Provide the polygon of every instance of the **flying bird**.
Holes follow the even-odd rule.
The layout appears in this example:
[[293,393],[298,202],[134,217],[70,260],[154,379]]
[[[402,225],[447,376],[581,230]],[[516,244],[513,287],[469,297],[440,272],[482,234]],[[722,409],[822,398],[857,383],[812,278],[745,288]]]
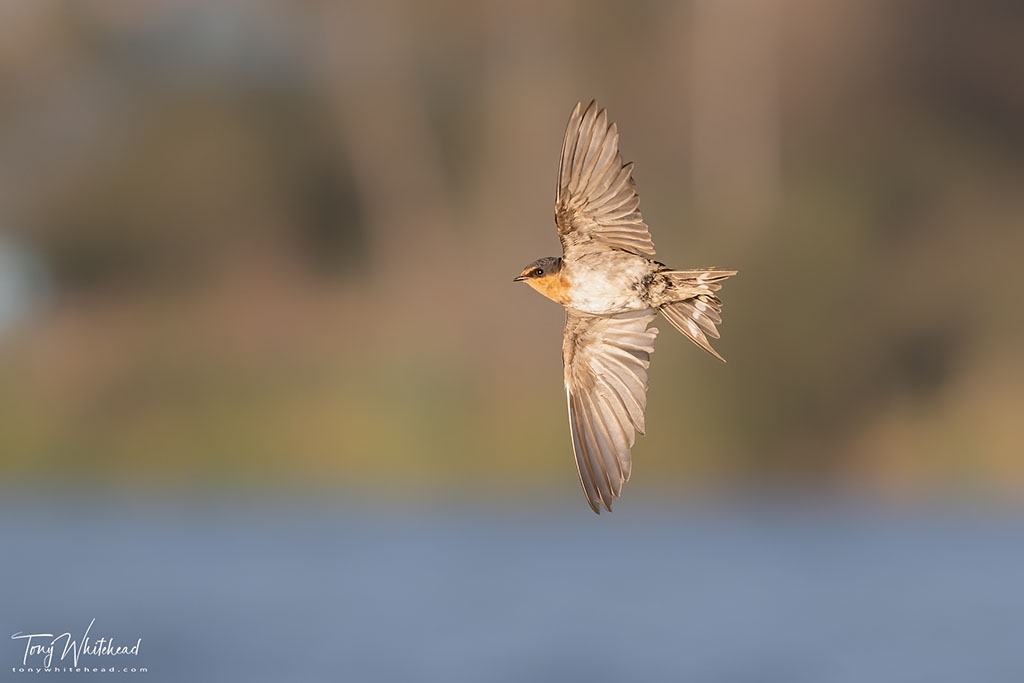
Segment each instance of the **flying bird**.
[[658,329],[649,326],[660,313],[674,327],[708,353],[724,361],[707,339],[720,337],[716,327],[721,321],[720,283],[738,271],[714,268],[675,270],[653,259],[656,250],[640,211],[631,162],[624,165],[618,149],[617,125],[609,124],[606,111],[593,100],[585,109],[578,102],[569,119],[563,141],[556,192],[555,223],[564,254],[533,261],[515,278],[567,309],[562,352],[571,437],[579,478],[590,507],[599,515],[602,506],[610,512],[631,472],[631,450],[637,433],[644,434],[648,369]]

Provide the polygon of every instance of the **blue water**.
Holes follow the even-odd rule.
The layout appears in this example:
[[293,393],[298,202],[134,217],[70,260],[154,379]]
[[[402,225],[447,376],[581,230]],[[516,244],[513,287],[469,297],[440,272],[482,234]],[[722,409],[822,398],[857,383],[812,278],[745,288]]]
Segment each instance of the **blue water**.
[[193,502],[40,504],[0,503],[0,634],[0,680],[94,680],[81,674],[29,674],[10,671],[21,664],[24,641],[6,639],[16,632],[81,634],[93,618],[92,634],[141,645],[138,656],[81,658],[92,667],[111,663],[148,668],[128,681],[684,681],[812,683],[1024,681],[1024,514],[1019,510],[926,509],[890,511],[805,505],[627,509],[597,518],[584,509],[556,508],[528,512],[467,506],[442,511],[324,504],[272,503],[201,504]]

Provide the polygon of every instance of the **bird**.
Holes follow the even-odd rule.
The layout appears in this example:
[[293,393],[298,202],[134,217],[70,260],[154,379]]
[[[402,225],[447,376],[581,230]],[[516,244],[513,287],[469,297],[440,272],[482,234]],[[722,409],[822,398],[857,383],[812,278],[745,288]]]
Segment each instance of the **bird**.
[[722,302],[716,295],[723,281],[739,271],[719,268],[677,270],[653,259],[656,250],[640,209],[632,163],[622,163],[617,125],[608,121],[607,111],[592,100],[585,109],[579,102],[571,112],[565,131],[557,176],[555,222],[563,253],[561,257],[543,257],[527,265],[513,281],[523,282],[542,295],[562,305],[566,311],[562,350],[563,370],[571,438],[579,479],[591,510],[600,515],[602,507],[610,512],[632,472],[631,451],[637,434],[644,434],[648,370],[658,329],[650,326],[659,314],[699,347],[724,363],[707,338],[719,338]]

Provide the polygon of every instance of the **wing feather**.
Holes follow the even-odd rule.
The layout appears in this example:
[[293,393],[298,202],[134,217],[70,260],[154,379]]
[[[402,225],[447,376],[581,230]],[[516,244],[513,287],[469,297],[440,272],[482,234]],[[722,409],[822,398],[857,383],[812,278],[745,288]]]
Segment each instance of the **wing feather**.
[[576,418],[575,423],[583,450],[582,456],[586,465],[591,471],[601,501],[607,506],[609,501],[614,500],[613,487],[609,479],[609,472],[603,460],[593,427],[589,423],[587,411],[579,397],[574,397],[575,411]]
[[580,438],[580,432],[576,425],[578,424],[577,415],[577,410],[567,386],[566,396],[570,421],[570,430],[574,454],[575,454],[579,478],[589,505],[595,513],[600,514],[600,502],[601,498],[596,485],[590,463],[585,454]]
[[644,404],[645,400],[637,398],[633,391],[629,389],[616,372],[609,370],[605,365],[595,362],[594,366],[596,371],[601,374],[605,382],[611,389],[625,410],[630,423],[638,434],[645,434]]
[[619,248],[644,256],[654,256],[655,250],[648,230],[639,210],[639,201],[632,176],[633,163],[623,164],[618,148],[619,135],[615,124],[609,124],[606,110],[593,101],[584,109],[577,103],[569,119],[563,141],[557,188],[555,213],[557,229],[565,257],[603,249]]
[[562,179],[570,177],[572,169],[572,164],[576,139],[582,118],[582,104],[578,102],[572,113],[568,122],[563,141],[561,159],[561,163],[558,176],[558,183],[556,189],[556,195],[561,192],[562,183]]
[[654,310],[637,311],[611,316],[592,316],[569,310],[567,314],[563,352],[564,370],[569,412],[570,431],[581,484],[592,509],[599,513],[602,506],[609,510],[631,474],[631,449],[637,433],[643,433],[649,363],[658,329],[648,327],[657,314]]

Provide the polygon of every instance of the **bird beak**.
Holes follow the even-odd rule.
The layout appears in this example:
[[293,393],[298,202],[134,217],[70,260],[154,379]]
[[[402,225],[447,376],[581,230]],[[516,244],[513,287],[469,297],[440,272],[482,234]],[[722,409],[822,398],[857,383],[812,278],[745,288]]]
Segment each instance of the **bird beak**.
[[520,275],[513,279],[513,282],[517,282],[526,280],[527,279],[525,275]]

